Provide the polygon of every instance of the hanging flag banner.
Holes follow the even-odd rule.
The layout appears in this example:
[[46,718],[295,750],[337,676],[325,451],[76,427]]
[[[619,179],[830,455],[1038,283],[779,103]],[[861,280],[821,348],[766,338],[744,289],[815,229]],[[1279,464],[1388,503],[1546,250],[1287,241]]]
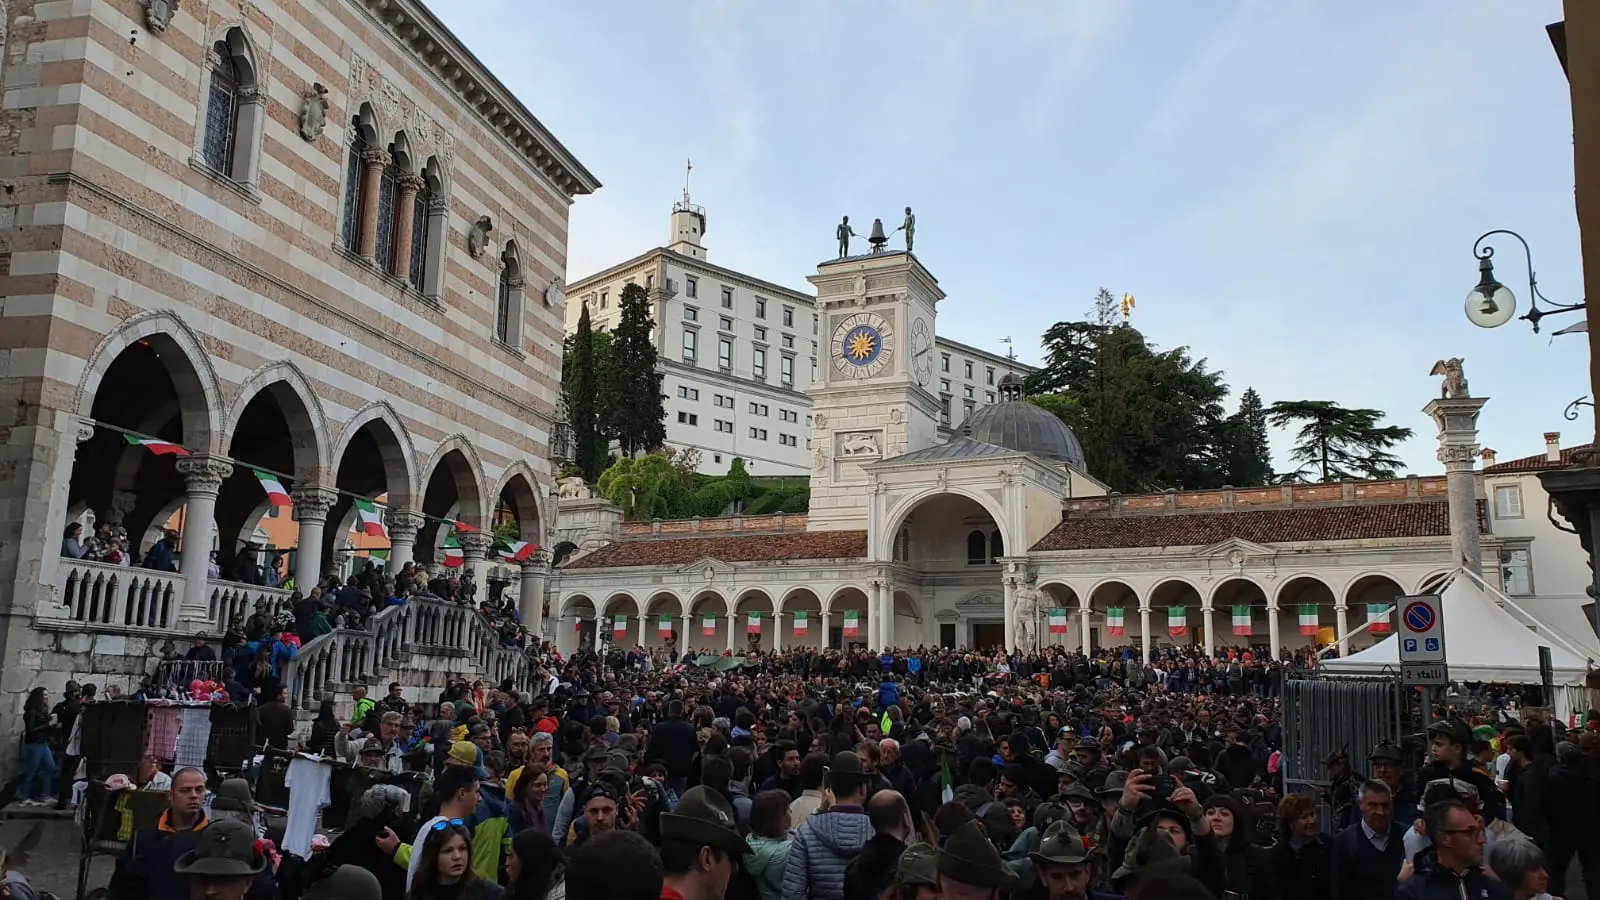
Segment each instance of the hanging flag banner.
[[513,562],[521,563],[529,560],[538,549],[536,544],[524,541],[510,541],[502,545],[498,553],[500,558]]
[[453,532],[446,539],[443,546],[443,565],[453,568],[464,566],[464,554]]
[[613,618],[613,633],[615,638],[619,640],[626,638],[627,628],[627,620],[625,615],[615,615]]
[[673,626],[671,617],[667,615],[660,615],[658,621],[658,637],[665,638],[670,638],[673,633]]
[[1316,605],[1300,605],[1298,614],[1299,629],[1300,635],[1315,637],[1319,631],[1319,619]]
[[583,629],[583,620],[580,618],[575,621],[575,631],[581,633]]
[[761,630],[761,616],[759,612],[750,612],[747,617],[747,634],[760,634]]
[[289,494],[277,477],[268,473],[258,470],[254,470],[254,475],[260,482],[270,503],[275,507],[289,507],[293,505]]
[[1106,611],[1106,634],[1112,636],[1120,636],[1125,634],[1124,613],[1124,607],[1109,607]]
[[1168,609],[1168,630],[1170,636],[1179,637],[1186,635],[1187,631],[1186,618],[1186,608],[1175,606]]
[[702,635],[714,635],[716,632],[716,619],[715,615],[709,614],[703,616],[702,623]]
[[1249,606],[1233,606],[1232,618],[1233,634],[1237,636],[1250,636],[1252,632],[1252,612]]
[[855,610],[846,610],[843,614],[843,635],[846,637],[855,637],[859,636],[859,611]]
[[156,455],[168,455],[185,456],[189,455],[188,451],[178,444],[156,439],[145,439],[129,434],[123,434],[124,439],[127,445],[144,447]]
[[[386,531],[380,515],[375,506],[371,501],[361,498],[355,498],[353,504],[357,514],[357,526],[355,530],[368,536],[381,537],[386,536]],[[450,546],[448,540],[446,546]]]
[[1392,604],[1377,603],[1367,605],[1367,612],[1368,632],[1375,634],[1385,634],[1391,631],[1390,613]]
[[1051,609],[1048,615],[1048,633],[1064,635],[1068,633],[1068,617],[1066,609],[1062,608]]
[[455,531],[461,534],[477,533],[480,530],[474,526],[462,521],[451,521]]
[[807,610],[793,613],[794,621],[793,630],[796,635],[803,635],[807,633],[809,623]]

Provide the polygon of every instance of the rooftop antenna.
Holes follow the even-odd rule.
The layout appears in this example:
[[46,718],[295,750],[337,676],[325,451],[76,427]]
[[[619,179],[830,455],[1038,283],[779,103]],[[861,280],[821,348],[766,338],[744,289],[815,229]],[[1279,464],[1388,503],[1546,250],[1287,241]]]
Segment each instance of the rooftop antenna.
[[690,192],[689,188],[690,176],[692,172],[692,160],[686,158],[686,169],[685,182],[683,196],[683,202],[686,208],[690,205]]

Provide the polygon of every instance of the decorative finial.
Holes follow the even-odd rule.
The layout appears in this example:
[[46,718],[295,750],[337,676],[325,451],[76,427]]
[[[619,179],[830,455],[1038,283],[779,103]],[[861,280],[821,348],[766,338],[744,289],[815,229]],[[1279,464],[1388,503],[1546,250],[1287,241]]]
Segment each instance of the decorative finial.
[[1136,307],[1136,301],[1133,295],[1125,292],[1121,301],[1121,315],[1123,323],[1127,324],[1130,318],[1131,311]]

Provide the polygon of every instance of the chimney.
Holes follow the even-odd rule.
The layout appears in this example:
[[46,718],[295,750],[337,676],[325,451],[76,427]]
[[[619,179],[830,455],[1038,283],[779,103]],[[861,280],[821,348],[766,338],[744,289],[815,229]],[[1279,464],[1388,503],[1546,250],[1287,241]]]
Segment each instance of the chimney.
[[1496,454],[1493,449],[1485,447],[1480,454],[1483,466],[1487,468],[1494,465],[1496,461]]
[[1561,452],[1559,442],[1560,436],[1560,432],[1545,432],[1544,437],[1546,448],[1546,458],[1548,462],[1557,463],[1561,462]]

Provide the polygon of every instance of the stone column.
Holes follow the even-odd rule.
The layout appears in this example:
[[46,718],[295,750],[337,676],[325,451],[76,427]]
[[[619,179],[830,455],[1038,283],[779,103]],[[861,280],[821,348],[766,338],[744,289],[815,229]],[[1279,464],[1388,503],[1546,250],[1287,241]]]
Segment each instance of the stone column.
[[1335,604],[1336,622],[1336,632],[1339,657],[1348,656],[1348,649],[1349,628],[1347,612],[1349,607],[1343,602]]
[[772,649],[775,653],[782,650],[783,617],[781,611],[773,615],[773,622]]
[[182,631],[191,632],[203,629],[214,631],[209,608],[208,561],[215,529],[215,507],[222,483],[233,471],[232,463],[222,458],[204,455],[194,455],[177,459],[175,470],[184,477],[186,486],[186,508],[181,553],[181,573],[185,579],[184,594],[179,615]]
[[294,570],[297,589],[307,596],[320,580],[325,527],[328,514],[339,497],[334,490],[312,486],[295,489],[291,494],[295,518],[298,524],[298,531]]
[[425,523],[425,518],[421,512],[409,509],[387,509],[384,514],[384,523],[388,533],[390,544],[390,572],[397,573],[408,563],[413,562],[416,536]]
[[1482,576],[1482,550],[1477,499],[1477,485],[1474,471],[1479,449],[1477,441],[1477,419],[1487,399],[1465,396],[1432,400],[1422,410],[1435,420],[1438,431],[1438,460],[1445,466],[1453,564],[1467,567],[1475,574]]
[[689,632],[692,621],[692,617],[686,613],[681,616],[682,625],[679,636],[680,642],[680,646],[678,654],[680,658],[688,653],[690,647]]
[[397,180],[396,229],[396,241],[393,270],[393,274],[403,279],[408,278],[412,257],[413,229],[416,196],[424,184],[423,176],[413,173],[404,173]]
[[879,596],[878,607],[882,616],[882,622],[879,630],[880,650],[891,650],[894,646],[893,595],[892,585],[886,580],[878,582]]
[[1008,654],[1016,642],[1016,614],[1015,610],[1017,587],[1015,578],[1007,576],[1003,578],[1004,642],[1004,649]]
[[545,550],[536,551],[529,559],[521,564],[518,608],[522,624],[532,638],[537,641],[542,634],[543,623],[542,618],[548,570],[549,555]]
[[1152,644],[1150,617],[1151,610],[1146,601],[1141,600],[1139,611],[1140,612],[1142,657],[1140,661],[1142,666],[1148,666]]
[[381,148],[369,148],[362,151],[363,168],[362,173],[362,202],[358,248],[359,255],[371,262],[375,258],[377,234],[377,220],[382,172],[390,161],[389,153]]
[[729,613],[727,616],[728,626],[727,624],[726,647],[727,651],[731,652],[736,649],[736,631],[739,618],[739,613]]
[[649,617],[644,614],[639,614],[636,617],[638,623],[637,644],[648,649],[647,638],[649,634],[647,630],[648,622]]
[[1269,659],[1278,659],[1281,645],[1281,638],[1279,618],[1279,609],[1275,602],[1268,604],[1267,611],[1269,646]]
[[1214,610],[1212,604],[1208,603],[1202,606],[1202,626],[1204,631],[1203,652],[1207,658],[1213,657],[1215,643],[1214,630]]
[[463,571],[472,573],[474,583],[478,592],[473,603],[480,603],[484,598],[487,587],[485,582],[486,562],[486,555],[492,543],[490,534],[478,531],[457,534],[457,540],[461,546],[464,562]]
[[1091,653],[1091,646],[1092,610],[1087,607],[1080,607],[1080,650],[1086,657]]

